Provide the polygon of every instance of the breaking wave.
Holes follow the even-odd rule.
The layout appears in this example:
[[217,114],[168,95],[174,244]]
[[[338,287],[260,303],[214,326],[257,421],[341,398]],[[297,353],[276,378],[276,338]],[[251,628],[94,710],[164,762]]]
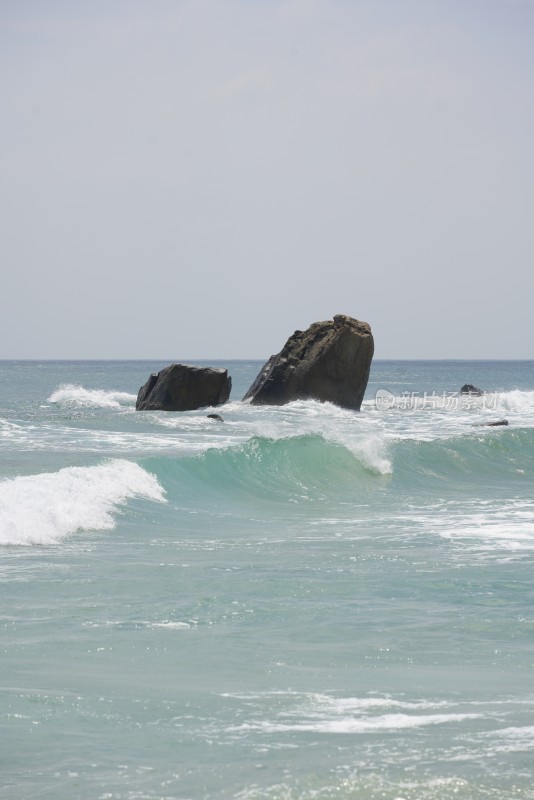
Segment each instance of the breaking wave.
[[81,386],[66,384],[61,386],[48,398],[48,402],[70,407],[120,408],[135,405],[136,399],[136,395],[119,391],[109,391],[97,389],[87,389]]
[[0,482],[0,545],[52,544],[79,530],[102,530],[111,529],[115,527],[114,512],[130,498],[137,496],[165,503],[164,493],[156,478],[137,464],[126,460],[118,459],[93,467],[70,467],[51,473],[18,477]]

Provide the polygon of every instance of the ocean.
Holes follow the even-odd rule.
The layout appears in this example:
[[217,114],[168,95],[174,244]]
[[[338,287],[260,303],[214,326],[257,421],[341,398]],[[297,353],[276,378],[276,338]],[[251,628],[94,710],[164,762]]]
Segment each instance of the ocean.
[[[525,800],[534,798],[534,362],[375,361],[361,414],[307,400],[282,407],[252,406],[240,402],[263,362],[208,362],[229,368],[234,383],[230,402],[215,410],[225,421],[208,420],[209,409],[181,413],[135,412],[135,394],[151,373],[170,362],[4,362],[0,362],[0,576],[1,582],[0,797],[10,800],[350,800]],[[486,390],[482,397],[460,397],[464,382]],[[507,419],[509,426],[484,426],[484,422]]]

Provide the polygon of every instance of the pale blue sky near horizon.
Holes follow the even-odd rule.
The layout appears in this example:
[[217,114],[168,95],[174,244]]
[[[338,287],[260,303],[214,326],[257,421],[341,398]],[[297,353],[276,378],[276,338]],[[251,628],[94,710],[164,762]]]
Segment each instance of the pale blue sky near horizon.
[[534,358],[533,338],[534,36],[534,0],[163,0],[61,1],[0,0],[0,168],[1,358],[165,358],[172,355],[186,359],[263,358],[278,350],[294,330],[342,312],[370,322],[375,338],[377,358]]

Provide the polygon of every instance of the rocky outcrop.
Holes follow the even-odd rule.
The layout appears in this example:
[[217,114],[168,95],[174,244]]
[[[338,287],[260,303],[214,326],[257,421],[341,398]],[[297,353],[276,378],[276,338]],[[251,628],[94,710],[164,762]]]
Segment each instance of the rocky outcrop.
[[227,401],[231,390],[231,379],[226,369],[221,369],[186,365],[182,364],[172,364],[159,372],[152,374],[139,391],[135,410],[187,411],[207,406],[217,406]]
[[367,385],[374,348],[374,342],[370,327],[367,323],[341,314],[335,316],[332,320],[314,323],[305,332],[297,330],[287,341],[280,353],[271,357],[262,369],[243,399],[255,404],[282,405],[293,400],[310,399],[330,402],[349,409],[359,410]]
[[466,384],[461,387],[460,394],[466,394],[478,396],[482,396],[484,392],[471,384]]

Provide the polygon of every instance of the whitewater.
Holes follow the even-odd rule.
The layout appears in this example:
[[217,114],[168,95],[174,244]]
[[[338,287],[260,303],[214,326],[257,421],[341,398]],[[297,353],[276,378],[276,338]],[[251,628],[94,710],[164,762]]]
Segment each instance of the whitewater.
[[[224,407],[179,413],[135,412],[136,392],[150,374],[169,362],[11,362],[0,362],[0,550],[2,658],[0,693],[0,797],[9,800],[198,800],[331,800],[534,800],[534,362],[375,362],[360,414],[310,400],[279,407],[255,407],[240,401],[262,362],[209,362],[229,369],[235,389]],[[471,382],[486,391],[480,398],[460,396],[458,389]],[[487,423],[507,419],[508,426],[490,427]],[[207,418],[215,409],[224,422]]]

